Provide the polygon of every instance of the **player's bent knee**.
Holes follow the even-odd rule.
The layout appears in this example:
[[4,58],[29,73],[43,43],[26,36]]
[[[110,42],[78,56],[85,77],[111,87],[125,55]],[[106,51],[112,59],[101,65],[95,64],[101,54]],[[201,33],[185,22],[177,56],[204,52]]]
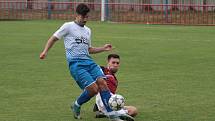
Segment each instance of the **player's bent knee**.
[[133,107],[132,111],[132,115],[131,116],[135,117],[138,113],[138,111],[136,107]]
[[133,117],[135,117],[138,113],[138,111],[136,107],[132,106],[125,106],[128,111],[128,114]]
[[109,90],[106,82],[103,78],[99,78],[97,81],[98,87],[100,91],[107,90]]
[[98,86],[96,83],[93,83],[93,84],[85,88],[88,90],[91,97],[95,96],[99,91]]
[[137,108],[134,107],[132,116],[135,117],[138,113],[138,112]]

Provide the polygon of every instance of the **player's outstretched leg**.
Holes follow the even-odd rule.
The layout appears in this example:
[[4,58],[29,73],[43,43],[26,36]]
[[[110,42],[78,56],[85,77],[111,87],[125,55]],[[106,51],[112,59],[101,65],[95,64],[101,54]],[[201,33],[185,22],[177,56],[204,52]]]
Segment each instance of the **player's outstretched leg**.
[[107,117],[104,113],[100,111],[96,111],[95,114],[96,112],[96,116],[94,117],[99,118],[107,118]]
[[134,121],[134,118],[131,116],[127,114],[122,114],[118,117],[120,117],[120,119],[127,121]]
[[121,120],[118,116],[114,114],[115,115],[110,115],[108,116],[110,121],[123,121],[125,120]]

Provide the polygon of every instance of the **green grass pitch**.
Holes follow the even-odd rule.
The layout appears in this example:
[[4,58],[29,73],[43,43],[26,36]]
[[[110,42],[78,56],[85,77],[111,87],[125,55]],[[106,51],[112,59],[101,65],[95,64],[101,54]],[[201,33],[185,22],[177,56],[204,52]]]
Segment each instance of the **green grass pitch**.
[[[89,22],[88,25],[92,30],[92,46],[100,46],[106,43],[112,43],[115,48],[113,52],[121,55],[121,67],[118,76],[120,83],[118,93],[123,95],[126,99],[126,104],[136,106],[140,114],[136,117],[136,121],[215,121],[215,31],[214,27],[207,26],[179,26],[128,24],[117,24],[94,22]],[[70,111],[70,105],[82,91],[79,88],[70,76],[65,58],[63,41],[57,42],[50,52],[47,59],[43,61],[39,60],[39,55],[43,48],[47,40],[56,30],[60,26],[65,22],[62,21],[0,21],[0,117],[0,121],[75,121]],[[94,98],[82,107],[82,113],[83,121],[107,121],[107,119],[95,119],[92,111],[92,107],[94,103]],[[92,56],[97,63],[101,65],[105,65],[105,58],[110,52],[98,54]]]

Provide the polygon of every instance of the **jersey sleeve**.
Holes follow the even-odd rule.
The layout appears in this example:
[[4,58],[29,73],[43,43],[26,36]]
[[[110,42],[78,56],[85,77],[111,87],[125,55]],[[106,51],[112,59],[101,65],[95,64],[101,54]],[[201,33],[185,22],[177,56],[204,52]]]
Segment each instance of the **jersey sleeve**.
[[68,32],[68,25],[69,24],[65,23],[52,35],[58,38],[59,39],[60,39],[65,36]]

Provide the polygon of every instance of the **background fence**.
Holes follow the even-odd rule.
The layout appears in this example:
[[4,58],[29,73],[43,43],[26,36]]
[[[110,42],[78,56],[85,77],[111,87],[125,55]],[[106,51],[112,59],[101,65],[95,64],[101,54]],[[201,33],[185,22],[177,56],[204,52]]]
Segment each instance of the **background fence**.
[[[110,21],[117,22],[127,22],[125,23],[131,22],[138,23],[161,24],[181,24],[204,25],[215,25],[215,0],[131,0],[105,0],[105,19]],[[26,20],[39,19],[58,19],[73,20],[75,16],[75,8],[79,3],[84,2],[89,5],[91,9],[90,16],[89,20],[97,20],[97,21],[101,20],[101,0],[78,0],[79,2],[76,0],[70,1],[72,0],[66,0],[63,2],[52,1],[42,0],[29,0],[9,1],[11,0],[4,1],[0,0],[0,20],[16,19]]]

